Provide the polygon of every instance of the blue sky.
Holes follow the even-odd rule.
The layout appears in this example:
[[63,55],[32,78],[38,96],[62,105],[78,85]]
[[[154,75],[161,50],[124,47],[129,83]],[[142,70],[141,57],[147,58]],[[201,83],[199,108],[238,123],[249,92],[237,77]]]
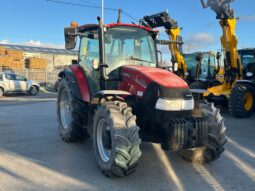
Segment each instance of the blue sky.
[[[71,21],[78,21],[79,24],[92,23],[97,22],[95,17],[101,14],[100,10],[74,6],[51,3],[44,0],[1,0],[0,17],[0,43],[4,43],[25,44],[39,46],[53,46],[62,47],[64,43],[63,34],[63,28],[69,25]],[[188,43],[193,51],[206,50],[218,50],[220,46],[219,38],[221,34],[221,29],[215,17],[215,13],[209,9],[203,9],[200,4],[200,0],[105,0],[105,6],[113,8],[121,8],[134,17],[139,19],[147,14],[156,13],[164,10],[168,10],[171,17],[177,20],[179,24],[183,29],[182,34],[187,48]],[[255,0],[235,0],[232,6],[235,10],[237,16],[241,18],[237,26],[237,34],[239,41],[239,48],[250,47],[255,47]],[[62,1],[82,4],[97,5],[101,5],[101,0],[59,0]],[[106,23],[116,22],[117,17],[117,12],[106,11]],[[132,21],[130,18],[123,16],[123,21],[128,23]]]

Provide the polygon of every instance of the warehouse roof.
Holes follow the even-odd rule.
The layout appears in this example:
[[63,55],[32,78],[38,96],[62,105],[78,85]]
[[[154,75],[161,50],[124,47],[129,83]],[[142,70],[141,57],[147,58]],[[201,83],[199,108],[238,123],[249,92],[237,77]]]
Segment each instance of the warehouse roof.
[[68,50],[62,49],[50,48],[40,47],[28,46],[18,45],[4,44],[0,44],[0,46],[7,48],[5,49],[19,50],[25,52],[39,53],[52,54],[70,55],[76,55],[78,54],[77,50]]

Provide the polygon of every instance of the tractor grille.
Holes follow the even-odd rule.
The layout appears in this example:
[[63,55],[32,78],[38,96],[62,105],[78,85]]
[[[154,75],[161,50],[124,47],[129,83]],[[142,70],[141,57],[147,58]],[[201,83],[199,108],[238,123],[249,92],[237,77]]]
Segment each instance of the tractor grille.
[[163,137],[164,142],[162,144],[163,149],[177,151],[183,149],[193,148],[197,147],[202,146],[207,142],[208,136],[208,123],[204,118],[200,118],[190,117],[188,118],[174,118],[170,120],[166,124],[163,128]]

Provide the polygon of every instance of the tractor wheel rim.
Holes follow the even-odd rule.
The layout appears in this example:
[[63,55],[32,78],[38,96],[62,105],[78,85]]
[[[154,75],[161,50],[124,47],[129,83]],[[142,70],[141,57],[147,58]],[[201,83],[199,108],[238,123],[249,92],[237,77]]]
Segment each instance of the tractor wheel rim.
[[253,96],[251,92],[247,92],[245,95],[245,100],[244,107],[246,111],[250,111],[252,109],[253,105]]
[[105,137],[106,139],[105,134],[107,134],[110,136],[107,138],[111,143],[110,130],[105,119],[101,119],[98,124],[97,129],[97,143],[98,151],[100,156],[103,161],[103,162],[107,163],[110,159],[111,155],[111,148],[106,148],[105,139],[104,141]]
[[60,105],[60,111],[61,121],[62,125],[65,130],[69,128],[69,125],[71,121],[71,114],[70,109],[69,96],[67,90],[63,90],[62,94],[61,92]]

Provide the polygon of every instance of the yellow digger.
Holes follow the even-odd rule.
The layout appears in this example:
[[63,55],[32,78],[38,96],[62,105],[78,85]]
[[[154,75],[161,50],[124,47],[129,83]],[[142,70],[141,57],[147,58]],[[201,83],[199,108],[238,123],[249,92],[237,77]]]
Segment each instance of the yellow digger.
[[[216,57],[216,55],[212,53],[208,52],[209,53],[195,54],[197,53],[187,55],[183,53],[182,48],[183,41],[181,35],[181,29],[178,25],[177,21],[171,18],[167,12],[163,12],[156,14],[152,15],[148,15],[144,17],[140,20],[140,24],[151,28],[155,28],[164,27],[165,31],[169,38],[169,41],[164,42],[162,40],[157,43],[163,45],[168,45],[171,55],[171,70],[177,75],[183,79],[189,84],[193,87],[199,86],[200,88],[205,89],[212,86],[216,84],[219,85],[222,81],[222,71],[219,64],[220,56],[218,53]],[[203,71],[199,70],[199,69],[203,69]],[[204,74],[201,75],[201,71]],[[210,71],[211,67],[213,69]],[[217,60],[217,65],[216,62],[216,58]]]
[[173,72],[183,79],[187,81],[188,81],[189,77],[188,68],[183,55],[182,46],[183,43],[182,38],[180,34],[181,33],[181,29],[178,25],[177,21],[171,18],[167,12],[163,12],[156,14],[152,15],[148,15],[144,17],[140,20],[140,24],[148,27],[153,28],[164,27],[168,36],[169,36],[169,41],[159,41],[158,44],[167,45],[169,46],[169,49],[171,53],[172,58],[171,61],[172,65],[171,67]]
[[249,81],[244,79],[246,78],[243,75],[243,68],[238,52],[237,47],[238,41],[235,33],[236,25],[237,21],[234,14],[234,10],[230,8],[230,4],[234,0],[207,0],[207,3],[202,0],[200,0],[204,9],[210,7],[216,14],[222,29],[223,34],[221,38],[221,44],[223,48],[225,56],[224,61],[224,81],[222,85],[211,87],[202,95],[210,101],[223,105],[228,106],[231,113],[235,116],[241,118],[250,117],[254,109],[254,88]]

